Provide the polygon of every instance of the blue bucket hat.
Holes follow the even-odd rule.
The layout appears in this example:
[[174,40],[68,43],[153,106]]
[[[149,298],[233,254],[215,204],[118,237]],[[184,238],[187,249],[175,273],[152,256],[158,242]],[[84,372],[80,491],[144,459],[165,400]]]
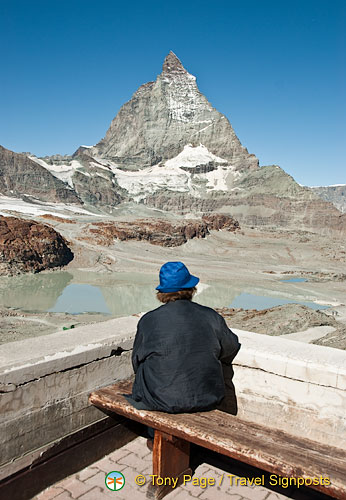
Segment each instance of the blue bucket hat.
[[159,276],[160,278],[160,283],[155,289],[163,293],[176,292],[185,289],[195,287],[199,281],[199,278],[190,274],[186,266],[181,262],[167,262],[161,267]]

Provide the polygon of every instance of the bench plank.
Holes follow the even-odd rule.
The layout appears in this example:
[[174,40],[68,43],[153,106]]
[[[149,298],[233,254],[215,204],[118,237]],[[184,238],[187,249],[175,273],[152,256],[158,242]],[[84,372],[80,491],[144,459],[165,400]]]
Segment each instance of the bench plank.
[[131,394],[132,383],[125,381],[97,390],[90,395],[89,400],[92,404],[102,409],[113,411],[128,418],[139,422],[171,435],[249,464],[272,473],[287,477],[319,478],[322,476],[330,479],[331,485],[311,485],[311,487],[342,500],[346,500],[346,452],[338,448],[331,447],[303,438],[296,437],[275,429],[270,429],[260,425],[242,420],[234,416],[218,410],[186,414],[171,414],[155,411],[138,410],[131,405],[122,394]]

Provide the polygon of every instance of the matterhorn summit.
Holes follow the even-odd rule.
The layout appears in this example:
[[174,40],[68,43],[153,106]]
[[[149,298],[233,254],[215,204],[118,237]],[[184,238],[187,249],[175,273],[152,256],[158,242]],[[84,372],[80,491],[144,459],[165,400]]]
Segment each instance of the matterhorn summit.
[[162,71],[155,81],[144,84],[136,91],[131,100],[124,104],[112,122],[104,138],[95,146],[87,150],[88,155],[109,160],[126,169],[136,170],[159,164],[175,157],[181,153],[187,145],[197,146],[202,145],[212,154],[221,158],[239,171],[258,167],[258,160],[242,146],[227,118],[212,107],[205,96],[198,89],[195,77],[188,72],[174,53],[170,52],[164,60]]
[[[226,214],[237,219],[240,224],[288,228],[326,229],[344,234],[346,230],[346,218],[330,203],[324,201],[311,190],[299,185],[277,165],[259,167],[257,158],[242,146],[227,118],[215,109],[198,89],[196,78],[187,71],[174,53],[170,52],[164,60],[162,71],[155,80],[140,86],[131,99],[121,107],[102,140],[93,146],[80,146],[73,156],[56,156],[40,158],[30,154],[19,154],[0,148],[0,171],[6,181],[1,192],[7,196],[22,196],[26,201],[30,195],[34,200],[70,202],[94,209],[110,214],[117,212],[157,215],[158,211],[169,216],[200,217],[211,212]],[[22,180],[24,171],[29,173],[25,186]]]

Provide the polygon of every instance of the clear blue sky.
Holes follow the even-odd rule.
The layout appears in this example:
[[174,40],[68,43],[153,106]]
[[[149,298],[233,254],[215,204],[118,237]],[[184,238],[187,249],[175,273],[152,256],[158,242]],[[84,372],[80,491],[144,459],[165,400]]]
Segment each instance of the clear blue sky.
[[103,137],[112,119],[125,101],[129,100],[140,84],[156,79],[168,50],[173,50],[190,73],[196,75],[199,88],[216,108],[227,116],[244,146],[258,157],[261,165],[278,164],[302,184],[315,185],[346,183],[346,93],[345,60],[346,0],[287,0],[165,1],[55,0],[0,0],[0,144],[17,152],[30,151],[37,155],[73,153],[80,144],[95,144]]

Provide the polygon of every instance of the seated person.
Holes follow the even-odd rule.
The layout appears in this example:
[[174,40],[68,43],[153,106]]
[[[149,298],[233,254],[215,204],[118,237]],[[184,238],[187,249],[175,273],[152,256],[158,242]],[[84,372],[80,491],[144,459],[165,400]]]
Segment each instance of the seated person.
[[135,377],[132,392],[127,398],[136,409],[154,410],[172,413],[193,412],[214,409],[224,398],[225,390],[222,366],[221,361],[230,363],[240,348],[238,338],[227,326],[222,316],[212,309],[198,304],[192,301],[199,278],[190,274],[183,262],[168,262],[161,267],[157,298],[165,304],[145,314],[139,321],[133,348],[132,361]]

